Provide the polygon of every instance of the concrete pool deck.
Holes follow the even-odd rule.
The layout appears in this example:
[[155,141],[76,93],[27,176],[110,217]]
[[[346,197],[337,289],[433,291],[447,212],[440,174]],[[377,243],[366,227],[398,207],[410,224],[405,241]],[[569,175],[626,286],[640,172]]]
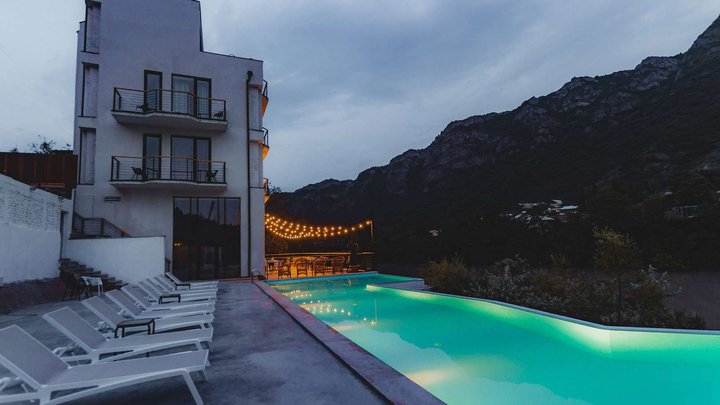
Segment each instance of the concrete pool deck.
[[[207,370],[209,382],[202,382],[196,377],[196,385],[206,404],[378,404],[387,402],[344,365],[294,321],[291,317],[256,285],[249,282],[223,281],[220,285],[214,323],[214,339],[210,347],[210,361],[212,365]],[[72,403],[77,404],[192,404],[192,399],[181,377],[116,390]],[[19,325],[51,349],[70,342],[40,317],[45,313],[64,306],[71,307],[93,323],[99,320],[77,301],[65,301],[38,305],[21,309],[0,317],[0,328],[13,324]]]

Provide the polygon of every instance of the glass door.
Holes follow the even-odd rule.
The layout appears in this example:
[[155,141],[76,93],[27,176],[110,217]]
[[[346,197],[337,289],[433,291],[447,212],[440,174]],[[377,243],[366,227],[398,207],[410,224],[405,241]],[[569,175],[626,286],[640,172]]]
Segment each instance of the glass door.
[[144,135],[143,158],[143,172],[145,179],[151,180],[153,179],[161,179],[161,135],[148,134]]
[[209,198],[175,197],[174,202],[173,248],[173,273],[183,280],[198,279],[214,279],[236,277],[241,277],[240,264],[240,198]]
[[194,115],[194,109],[195,105],[194,100],[194,78],[185,76],[172,75],[172,112],[191,115]]
[[196,109],[197,117],[207,119],[211,118],[210,116],[211,110],[210,99],[211,95],[210,90],[211,89],[210,80],[206,79],[196,79]]
[[144,101],[143,108],[144,112],[158,111],[162,111],[162,72],[145,71],[144,90]]

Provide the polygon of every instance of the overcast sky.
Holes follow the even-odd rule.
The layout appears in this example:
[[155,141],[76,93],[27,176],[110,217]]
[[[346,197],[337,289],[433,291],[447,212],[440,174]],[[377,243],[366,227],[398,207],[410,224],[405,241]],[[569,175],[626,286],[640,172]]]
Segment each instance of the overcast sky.
[[[547,94],[574,76],[597,75],[635,67],[645,56],[672,55],[685,51],[696,37],[720,14],[720,0],[469,0],[465,1],[403,0],[201,0],[206,50],[265,60],[265,77],[270,83],[270,105],[264,122],[271,132],[271,150],[265,162],[265,176],[286,191],[328,178],[353,179],[365,168],[386,164],[392,157],[408,149],[426,147],[450,121],[484,113],[512,109],[530,96]],[[41,134],[62,144],[72,141],[75,47],[77,24],[85,17],[83,0],[0,0],[0,151],[17,146],[21,151]]]

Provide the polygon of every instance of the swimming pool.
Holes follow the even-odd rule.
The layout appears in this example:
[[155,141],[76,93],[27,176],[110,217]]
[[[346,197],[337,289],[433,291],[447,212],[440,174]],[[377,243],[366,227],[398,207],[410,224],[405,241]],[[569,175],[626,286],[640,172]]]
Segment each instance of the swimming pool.
[[610,328],[501,303],[391,288],[382,285],[412,280],[408,278],[371,274],[271,282],[272,287],[345,336],[447,403],[458,404],[720,404],[720,334],[702,333]]

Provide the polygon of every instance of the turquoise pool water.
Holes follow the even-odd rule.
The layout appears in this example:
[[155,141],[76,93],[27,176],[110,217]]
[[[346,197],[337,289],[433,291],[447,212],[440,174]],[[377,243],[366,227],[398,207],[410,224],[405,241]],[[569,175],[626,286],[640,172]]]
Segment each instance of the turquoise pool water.
[[409,280],[401,277],[370,274],[336,278],[324,278],[268,283],[275,289],[348,338],[449,404],[720,404],[720,334],[661,332],[603,328],[498,303],[383,287],[383,284]]

